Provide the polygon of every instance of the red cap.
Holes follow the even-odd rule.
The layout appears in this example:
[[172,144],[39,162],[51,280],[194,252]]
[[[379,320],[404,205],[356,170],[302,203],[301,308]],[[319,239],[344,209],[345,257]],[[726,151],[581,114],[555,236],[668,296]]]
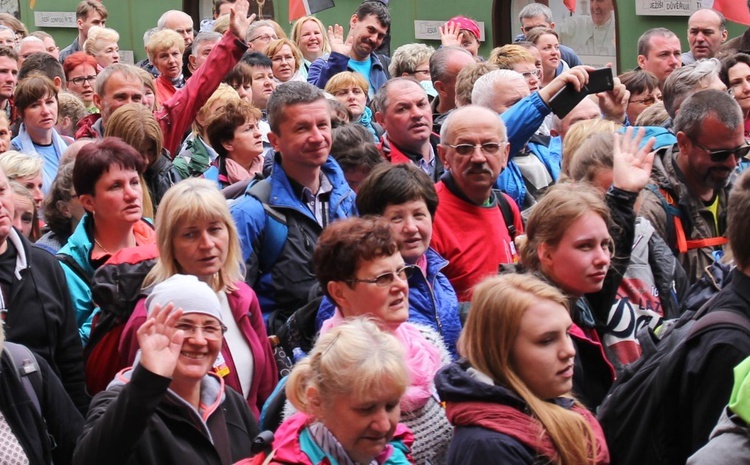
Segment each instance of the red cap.
[[473,20],[464,16],[457,16],[450,19],[447,23],[454,23],[458,24],[461,30],[467,30],[473,34],[474,34],[478,41],[481,35],[479,27],[477,23]]

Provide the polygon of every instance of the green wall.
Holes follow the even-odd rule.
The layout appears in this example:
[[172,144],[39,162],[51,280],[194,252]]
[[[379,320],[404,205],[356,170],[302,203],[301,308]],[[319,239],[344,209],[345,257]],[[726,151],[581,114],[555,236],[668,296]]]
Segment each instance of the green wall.
[[[160,0],[156,1],[136,0],[104,0],[104,4],[108,11],[107,26],[116,29],[120,35],[119,45],[122,50],[133,50],[136,61],[145,58],[142,41],[143,33],[148,29],[155,26],[158,19],[164,11],[171,9],[182,9],[182,0]],[[21,0],[21,19],[31,31],[38,30],[34,25],[34,11],[69,11],[74,12],[80,0],[37,0],[34,10],[30,9],[29,0]],[[77,28],[43,28],[42,30],[51,34],[61,49],[70,44],[78,33]]]
[[[391,51],[403,44],[414,42],[414,20],[446,20],[452,16],[462,14],[484,22],[486,39],[479,53],[487,57],[492,49],[492,29],[493,1],[502,4],[511,2],[500,0],[391,0],[390,5],[392,16],[392,34]],[[154,26],[159,16],[168,9],[182,9],[182,0],[160,0],[156,1],[138,0],[104,0],[109,13],[108,26],[117,29],[121,36],[120,48],[134,51],[136,61],[145,57],[142,45],[142,34],[149,28]],[[666,27],[674,31],[681,38],[683,50],[689,49],[686,38],[687,17],[649,16],[636,16],[634,0],[620,0],[618,7],[618,40],[620,48],[620,70],[630,69],[636,65],[636,46],[638,38],[643,32],[652,27]],[[336,7],[316,14],[327,25],[337,23],[347,26],[351,15],[362,0],[335,0]],[[74,11],[79,0],[37,0],[35,11]],[[53,35],[61,48],[67,46],[77,34],[77,29],[49,28],[44,30]],[[288,0],[276,0],[274,5],[277,20],[286,30],[290,29],[288,18]],[[33,23],[33,12],[29,7],[29,0],[21,0],[21,18],[31,30],[35,30]],[[730,23],[728,29],[731,38],[745,31],[745,26]],[[436,47],[440,45],[438,41],[422,41]],[[516,21],[512,19],[511,24],[515,27]]]

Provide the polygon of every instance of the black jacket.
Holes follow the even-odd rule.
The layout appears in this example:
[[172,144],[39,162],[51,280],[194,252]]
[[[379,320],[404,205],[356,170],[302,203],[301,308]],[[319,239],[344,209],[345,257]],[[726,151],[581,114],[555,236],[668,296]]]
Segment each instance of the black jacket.
[[[745,332],[740,329],[723,328],[708,332],[691,342],[686,357],[685,366],[680,383],[681,388],[678,394],[678,405],[675,411],[680,416],[673,421],[679,430],[676,436],[682,441],[679,448],[685,455],[679,458],[681,464],[693,453],[708,442],[709,435],[716,424],[724,408],[728,403],[734,382],[733,368],[750,356],[750,339]],[[750,277],[736,269],[731,272],[731,281],[714,299],[710,304],[709,310],[726,310],[738,312],[750,318]]]
[[155,211],[164,195],[169,188],[183,179],[179,172],[174,166],[168,157],[167,152],[162,152],[153,164],[145,170],[144,177],[151,196]]
[[13,376],[11,372],[13,366],[6,352],[0,358],[0,410],[25,452],[31,465],[57,465],[70,464],[76,442],[83,428],[83,418],[67,395],[60,382],[43,358],[37,356],[37,363],[42,376],[42,383],[40,387],[35,386],[35,392],[41,408],[43,419],[39,415],[23,386],[18,376]]
[[83,350],[64,273],[56,258],[48,252],[31,244],[27,239],[13,230],[7,239],[14,245],[17,251],[16,269],[14,276],[11,293],[6,300],[8,310],[5,321],[5,335],[7,340],[24,345],[46,360],[55,374],[59,377],[66,391],[82,415],[85,415],[90,400],[85,392],[84,381]]
[[251,456],[251,443],[259,431],[245,399],[231,388],[221,389],[217,394],[216,400],[211,406],[216,408],[203,411],[204,420],[199,419],[195,411],[168,389],[171,379],[154,374],[138,364],[133,370],[131,380],[126,383],[113,382],[108,389],[97,394],[93,399],[84,430],[75,451],[74,462],[79,465],[90,464],[95,465],[104,464],[163,465],[214,464],[229,465]]

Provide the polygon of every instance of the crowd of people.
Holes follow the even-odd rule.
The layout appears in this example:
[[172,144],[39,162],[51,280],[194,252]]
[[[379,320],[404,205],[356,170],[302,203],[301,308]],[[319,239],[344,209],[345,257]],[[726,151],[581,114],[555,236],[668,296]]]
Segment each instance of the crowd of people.
[[[62,51],[44,31],[29,34],[22,21],[0,13],[0,396],[0,462],[16,464],[259,464],[627,464],[622,448],[646,452],[656,440],[660,463],[750,464],[750,250],[745,236],[750,227],[750,103],[750,31],[729,41],[724,16],[714,9],[698,9],[688,20],[686,52],[674,30],[651,28],[634,44],[618,44],[620,52],[636,54],[638,67],[611,78],[611,87],[593,95],[588,89],[593,70],[578,58],[592,53],[557,29],[549,7],[533,2],[519,12],[520,36],[482,58],[478,23],[457,15],[440,27],[440,48],[412,42],[389,51],[390,14],[386,0],[363,0],[346,25],[324,24],[314,16],[301,17],[286,31],[277,22],[248,15],[248,0],[214,0],[213,16],[196,27],[188,13],[170,9],[143,36],[147,58],[135,65],[120,62],[117,31],[107,27],[108,11],[98,0],[81,0],[76,12],[78,37]],[[647,424],[632,438],[615,433],[603,418],[625,382],[656,350],[672,344],[684,352],[680,364],[668,367],[679,388],[665,405],[648,404],[670,428]],[[673,341],[682,325],[730,311],[737,321],[695,331],[683,345]],[[560,96],[581,96],[567,108]]]

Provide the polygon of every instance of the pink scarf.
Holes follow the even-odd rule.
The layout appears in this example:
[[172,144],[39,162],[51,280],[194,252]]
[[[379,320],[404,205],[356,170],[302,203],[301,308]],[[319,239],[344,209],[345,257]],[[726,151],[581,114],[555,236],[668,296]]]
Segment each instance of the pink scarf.
[[[406,360],[410,383],[401,399],[401,409],[406,412],[410,412],[424,406],[433,394],[434,390],[434,377],[437,371],[442,365],[439,349],[429,342],[414,325],[404,322],[392,333],[402,344],[405,349]],[[336,308],[334,315],[323,323],[320,333],[322,335],[332,328],[338,326],[346,321],[338,308]]]

